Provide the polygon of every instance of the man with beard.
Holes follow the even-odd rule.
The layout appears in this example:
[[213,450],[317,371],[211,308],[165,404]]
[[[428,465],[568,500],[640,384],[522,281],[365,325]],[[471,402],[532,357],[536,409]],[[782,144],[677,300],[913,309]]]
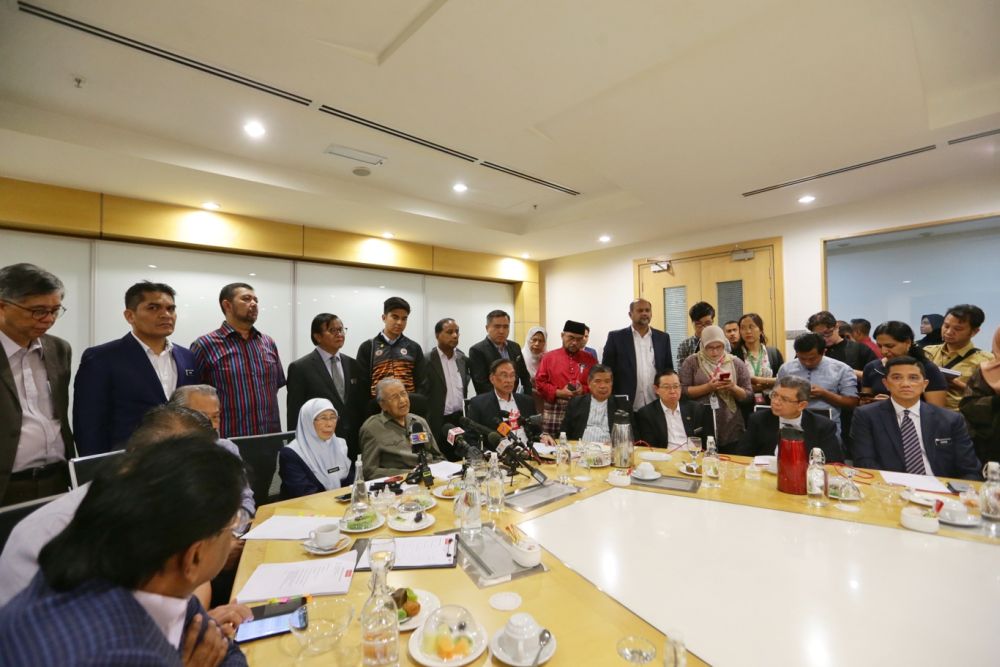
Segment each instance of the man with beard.
[[258,314],[258,299],[252,286],[245,283],[232,283],[222,288],[218,301],[226,319],[220,328],[200,337],[190,346],[197,362],[199,381],[215,387],[218,392],[221,406],[220,436],[226,438],[281,432],[277,392],[287,382],[274,340],[254,327]]
[[580,322],[566,320],[562,333],[562,347],[546,354],[542,359],[536,376],[535,389],[544,401],[543,418],[543,432],[554,436],[559,433],[566,413],[566,407],[571,399],[589,392],[588,381],[589,369],[596,364],[596,359],[582,350],[582,346],[586,325]]
[[632,301],[629,306],[630,327],[610,332],[603,352],[602,363],[613,370],[613,394],[628,396],[636,411],[657,398],[654,380],[655,376],[673,368],[672,354],[669,334],[651,327],[651,304],[648,300],[640,298]]

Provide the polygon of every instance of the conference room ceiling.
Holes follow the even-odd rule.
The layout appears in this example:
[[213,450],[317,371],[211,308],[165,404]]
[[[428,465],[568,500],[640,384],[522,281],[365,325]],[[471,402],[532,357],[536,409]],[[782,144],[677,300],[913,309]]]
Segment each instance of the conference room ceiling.
[[[342,0],[326,3],[241,1],[4,0],[0,13],[0,175],[194,206],[211,199],[228,212],[466,249],[542,259],[596,250],[604,233],[615,246],[798,212],[802,194],[817,196],[812,208],[847,203],[948,180],[1000,176],[1000,133],[952,145],[947,141],[1000,128],[1000,4],[986,0],[806,1],[762,0],[733,3],[639,0],[609,3],[460,0]],[[929,146],[935,149],[747,197],[748,192]],[[365,178],[351,173],[361,163],[324,152],[334,144],[385,157]],[[265,124],[266,136],[252,141],[241,128],[251,118]],[[538,179],[543,183],[489,168],[485,162]],[[452,191],[455,182],[468,184],[465,194]]]

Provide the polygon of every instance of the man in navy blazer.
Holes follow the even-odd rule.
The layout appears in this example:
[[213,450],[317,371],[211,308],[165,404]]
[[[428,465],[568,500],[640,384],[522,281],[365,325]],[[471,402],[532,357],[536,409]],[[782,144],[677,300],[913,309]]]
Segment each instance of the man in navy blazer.
[[464,415],[465,403],[470,377],[468,358],[458,347],[460,332],[459,326],[453,318],[443,318],[436,323],[434,328],[437,344],[427,355],[427,362],[420,390],[426,398],[426,417],[441,451],[451,461],[459,458],[448,443],[442,429],[444,423],[456,423]]
[[85,456],[121,449],[147,410],[167,402],[176,387],[198,383],[194,356],[188,349],[172,343],[167,339],[174,331],[176,320],[175,292],[169,285],[144,281],[131,286],[126,292],[124,317],[133,330],[120,339],[84,350],[74,385],[73,423],[78,455]]
[[[356,360],[341,351],[346,339],[346,329],[338,316],[328,313],[320,313],[312,320],[310,337],[316,349],[289,364],[287,379],[287,412],[286,416],[289,432],[297,429],[299,411],[306,401],[313,398],[325,398],[331,401],[338,413],[336,435],[347,442],[349,455],[352,463],[360,452],[358,437],[363,412],[368,404],[367,389],[361,367]],[[334,372],[341,374],[339,378],[334,378]]]
[[807,410],[811,391],[811,384],[803,378],[788,375],[778,379],[772,392],[770,409],[761,409],[753,413],[734,453],[747,456],[774,455],[779,441],[780,427],[790,426],[802,431],[807,453],[817,446],[823,451],[827,463],[844,462],[843,450],[837,435],[836,423],[831,419]]
[[[573,398],[568,402],[561,428],[570,440],[577,440],[583,437],[589,425],[602,429],[606,422],[609,438],[614,422],[614,414],[618,409],[627,412],[630,424],[632,417],[632,407],[630,402],[612,395],[613,374],[608,366],[598,364],[590,368],[588,380],[590,392]],[[603,417],[598,423],[598,417]]]
[[655,385],[657,400],[649,403],[635,413],[636,439],[641,440],[654,447],[676,447],[684,445],[689,437],[699,437],[703,439],[714,434],[712,415],[707,406],[688,399],[682,399],[680,379],[673,368],[655,375]]
[[629,396],[635,411],[655,400],[654,379],[657,374],[673,368],[673,362],[669,334],[651,327],[651,303],[644,299],[636,299],[629,304],[629,316],[632,322],[631,326],[610,332],[605,345],[601,362],[612,369],[614,379],[613,394]]
[[862,407],[855,411],[852,429],[854,462],[856,466],[898,472],[981,480],[981,464],[977,458],[964,420],[961,415],[922,401],[921,396],[928,383],[922,365],[913,357],[904,356],[891,359],[886,363],[884,382],[891,397]]
[[[498,359],[491,364],[489,378],[493,390],[480,394],[469,400],[467,410],[468,419],[492,430],[504,422],[510,424],[515,410],[519,413],[517,419],[518,429],[523,429],[523,421],[537,413],[533,397],[513,391],[518,381],[515,365],[512,361],[505,359]],[[520,436],[523,430],[516,433]]]

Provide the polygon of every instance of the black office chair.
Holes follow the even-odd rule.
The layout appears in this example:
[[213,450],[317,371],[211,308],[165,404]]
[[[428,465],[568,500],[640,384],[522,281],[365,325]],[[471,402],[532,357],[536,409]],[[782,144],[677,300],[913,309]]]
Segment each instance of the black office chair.
[[65,494],[59,494],[35,500],[0,508],[0,551],[2,551],[12,531],[17,524],[37,509],[60,497]]
[[295,431],[290,431],[254,436],[235,437],[230,439],[237,446],[244,463],[248,470],[249,483],[257,505],[261,505],[276,501],[278,497],[278,493],[272,493],[275,483],[277,471],[278,455],[282,447],[295,438]]
[[110,452],[87,456],[74,458],[68,462],[69,472],[71,484],[71,488],[75,489],[84,484],[88,483],[94,479],[101,468],[106,464],[115,460],[116,457],[125,453],[124,450],[116,450]]

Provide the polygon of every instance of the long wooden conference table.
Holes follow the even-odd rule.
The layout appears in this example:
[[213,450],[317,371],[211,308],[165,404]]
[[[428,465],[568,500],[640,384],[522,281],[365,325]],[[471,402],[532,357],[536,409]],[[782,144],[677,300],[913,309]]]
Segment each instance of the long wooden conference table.
[[[521,595],[521,608],[554,634],[558,647],[548,665],[625,665],[615,652],[618,640],[631,634],[645,637],[658,649],[653,665],[660,665],[666,632],[680,634],[688,645],[688,665],[729,665],[996,664],[1000,656],[1000,529],[989,522],[978,528],[942,528],[934,536],[908,531],[898,524],[902,503],[887,504],[869,483],[881,479],[875,470],[857,480],[866,498],[847,507],[832,500],[823,508],[808,507],[805,497],[777,492],[775,476],[764,472],[759,480],[727,479],[721,488],[701,488],[695,493],[666,491],[637,485],[617,489],[605,481],[610,468],[590,470],[591,481],[573,481],[582,491],[524,514],[507,509],[499,523],[515,524],[542,544],[547,572],[480,589],[461,568],[390,572],[389,584],[430,590],[445,604],[463,605],[492,634],[503,626],[513,612],[494,610],[488,601],[495,593],[509,591]],[[238,591],[259,564],[311,559],[297,541],[247,541],[233,588]],[[342,516],[347,508],[329,492],[259,507],[255,525],[276,514]],[[296,665],[297,644],[288,634],[243,645],[251,665]],[[347,597],[355,607],[355,618],[342,642],[341,657],[356,665],[360,659],[358,613],[369,592],[367,572],[356,572]],[[419,536],[455,526],[451,501],[441,500],[431,511],[437,521]],[[653,463],[662,474],[680,477],[676,465],[688,456],[676,451],[671,461]],[[400,664],[417,664],[406,650],[409,634],[400,634]],[[473,665],[503,664],[485,652]],[[385,526],[356,538],[395,533]],[[535,484],[532,479],[517,477],[514,487]],[[731,456],[732,463],[747,464],[750,460]],[[555,466],[541,466],[552,478]]]

